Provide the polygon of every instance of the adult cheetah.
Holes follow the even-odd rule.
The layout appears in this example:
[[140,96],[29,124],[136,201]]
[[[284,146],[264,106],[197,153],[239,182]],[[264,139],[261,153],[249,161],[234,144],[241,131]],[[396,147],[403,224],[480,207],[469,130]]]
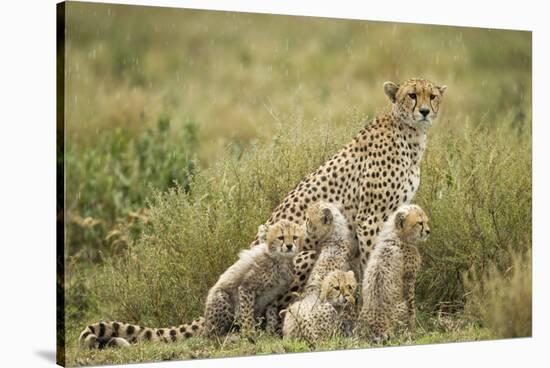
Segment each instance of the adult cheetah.
[[[308,206],[317,201],[322,200],[333,203],[342,203],[350,228],[354,230],[359,244],[360,268],[364,270],[376,236],[389,216],[401,205],[410,203],[420,185],[420,165],[427,142],[427,131],[437,117],[446,86],[441,86],[424,79],[412,78],[400,84],[384,82],[384,91],[392,105],[390,112],[378,115],[369,123],[344,147],[315,171],[304,178],[282,201],[275,209],[265,224],[269,225],[283,218],[298,223],[304,223]],[[298,257],[304,263],[296,268],[301,270],[301,289],[315,261],[314,257]],[[293,299],[289,292],[280,302],[288,302]],[[314,245],[305,244],[305,252],[310,248]],[[251,246],[258,244],[256,239]]]

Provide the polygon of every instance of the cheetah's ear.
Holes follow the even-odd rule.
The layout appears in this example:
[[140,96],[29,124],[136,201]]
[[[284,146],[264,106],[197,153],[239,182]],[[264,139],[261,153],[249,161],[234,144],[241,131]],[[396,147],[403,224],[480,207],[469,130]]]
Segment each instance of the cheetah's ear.
[[446,85],[441,85],[443,86],[438,86],[436,87],[439,91],[442,96],[443,96],[444,92],[446,91],[447,87]]
[[403,228],[405,221],[406,213],[404,212],[397,212],[395,216],[395,224],[396,228],[401,229]]
[[333,215],[330,209],[328,208],[324,208],[322,211],[321,220],[322,224],[327,225],[331,224],[333,220]]
[[395,103],[396,99],[396,95],[399,88],[399,85],[396,84],[390,81],[386,81],[383,85],[385,94],[386,94],[392,103]]
[[354,270],[348,270],[350,271],[346,271],[348,272],[346,273],[349,279],[351,279],[355,280],[355,275],[353,271]]

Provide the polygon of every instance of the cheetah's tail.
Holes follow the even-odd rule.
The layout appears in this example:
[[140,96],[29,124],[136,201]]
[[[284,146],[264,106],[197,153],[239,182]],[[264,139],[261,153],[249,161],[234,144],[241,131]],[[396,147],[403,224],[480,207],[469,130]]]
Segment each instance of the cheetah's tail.
[[126,347],[143,340],[147,341],[162,342],[173,342],[201,335],[204,331],[204,317],[199,317],[193,321],[176,327],[160,328],[152,328],[120,322],[100,322],[89,325],[82,331],[79,337],[79,344],[81,348],[98,349],[102,349],[106,347]]

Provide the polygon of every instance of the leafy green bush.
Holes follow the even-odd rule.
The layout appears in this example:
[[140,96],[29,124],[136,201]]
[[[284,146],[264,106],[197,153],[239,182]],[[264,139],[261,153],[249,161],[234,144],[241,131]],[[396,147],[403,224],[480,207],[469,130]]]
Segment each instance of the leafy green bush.
[[[145,129],[136,137],[135,133],[122,128],[99,133],[93,143],[82,147],[76,142],[67,143],[66,162],[66,209],[68,213],[66,247],[66,255],[78,254],[87,259],[96,259],[100,250],[110,250],[106,247],[112,243],[106,238],[110,231],[129,231],[135,235],[141,230],[141,222],[147,218],[142,210],[153,189],[164,190],[179,184],[187,192],[190,188],[190,182],[195,171],[195,162],[193,156],[197,143],[196,125],[191,121],[176,131],[171,131],[168,117],[159,118],[156,127]],[[122,223],[116,227],[117,222]]]
[[472,270],[465,275],[465,281],[468,292],[466,307],[466,313],[482,324],[482,326],[490,328],[498,337],[504,338],[532,336],[532,268],[531,251],[526,251],[525,253],[511,252],[512,264],[508,269],[502,270],[493,264],[484,274]]

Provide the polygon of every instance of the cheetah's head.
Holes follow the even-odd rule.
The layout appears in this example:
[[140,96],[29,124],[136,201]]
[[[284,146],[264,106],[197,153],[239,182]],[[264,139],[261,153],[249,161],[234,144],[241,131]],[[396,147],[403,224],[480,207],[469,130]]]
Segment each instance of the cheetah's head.
[[345,305],[353,306],[356,304],[357,286],[357,282],[353,271],[346,271],[337,270],[329,273],[323,280],[321,286],[320,298],[322,302],[328,302],[334,306],[347,306]]
[[429,220],[422,208],[416,205],[403,205],[395,213],[394,225],[398,235],[404,242],[415,243],[419,241],[425,241],[428,237],[430,233],[430,229],[428,225]]
[[268,246],[269,252],[274,255],[279,255],[293,257],[302,249],[304,236],[303,228],[299,225],[287,220],[281,220],[269,226],[265,230],[265,241]]
[[413,127],[422,127],[429,126],[437,117],[439,110],[442,97],[447,87],[445,85],[439,86],[424,79],[420,79],[412,78],[401,84],[396,84],[389,81],[384,83],[384,91],[392,103],[392,113],[400,120]]

